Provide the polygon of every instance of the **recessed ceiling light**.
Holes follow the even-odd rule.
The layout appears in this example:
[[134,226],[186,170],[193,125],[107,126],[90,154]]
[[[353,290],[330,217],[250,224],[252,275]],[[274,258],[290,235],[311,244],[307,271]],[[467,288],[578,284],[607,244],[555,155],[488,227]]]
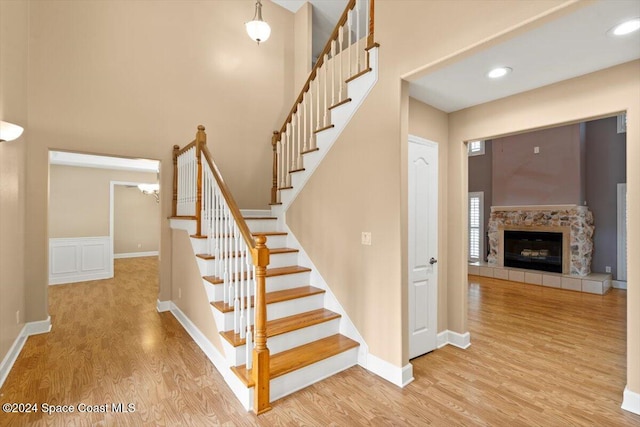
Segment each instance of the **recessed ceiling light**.
[[508,67],[497,67],[488,72],[487,76],[493,79],[502,77],[512,72],[512,69]]
[[640,29],[640,18],[636,18],[629,20],[619,24],[609,30],[609,34],[613,35],[618,36],[626,35]]

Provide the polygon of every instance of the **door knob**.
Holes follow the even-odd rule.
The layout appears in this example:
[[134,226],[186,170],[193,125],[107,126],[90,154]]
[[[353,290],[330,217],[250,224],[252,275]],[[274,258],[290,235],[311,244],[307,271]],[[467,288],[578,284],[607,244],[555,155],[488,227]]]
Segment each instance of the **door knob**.
[[438,262],[435,258],[431,257],[429,261],[429,264],[432,265]]

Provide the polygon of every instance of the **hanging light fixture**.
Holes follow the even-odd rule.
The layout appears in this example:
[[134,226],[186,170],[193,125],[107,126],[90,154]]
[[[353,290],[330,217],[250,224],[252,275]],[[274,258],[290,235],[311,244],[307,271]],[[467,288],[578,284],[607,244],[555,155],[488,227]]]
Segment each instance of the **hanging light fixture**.
[[261,0],[257,0],[255,8],[255,13],[252,21],[245,23],[246,30],[250,38],[258,43],[266,41],[270,37],[271,29],[267,22],[263,20],[261,11],[262,7]]
[[158,183],[150,184],[146,184],[142,183],[144,184],[139,184],[137,187],[143,194],[148,195],[153,195],[155,198],[157,203],[159,203],[159,185]]
[[0,142],[5,141],[11,141],[17,139],[23,132],[23,127],[4,121],[0,121]]

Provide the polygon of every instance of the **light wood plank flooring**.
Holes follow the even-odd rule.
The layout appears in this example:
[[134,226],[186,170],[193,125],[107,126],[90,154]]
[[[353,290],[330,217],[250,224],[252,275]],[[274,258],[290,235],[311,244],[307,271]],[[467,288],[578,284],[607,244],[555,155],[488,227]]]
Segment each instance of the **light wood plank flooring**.
[[155,304],[157,293],[157,259],[151,258],[116,260],[116,279],[51,287],[49,293],[53,330],[48,334],[30,337],[0,393],[0,402],[31,402],[74,405],[85,404],[135,403],[135,413],[24,415],[0,413],[0,426],[43,425],[182,425],[349,426],[360,425],[389,426],[459,425],[522,426],[640,426],[640,417],[619,409],[625,381],[625,291],[613,290],[605,297],[470,276],[469,297],[469,324],[473,345],[466,351],[449,346],[413,360],[415,381],[402,390],[357,366],[274,403],[273,410],[259,417],[244,411],[219,374],[170,313],[156,313]]

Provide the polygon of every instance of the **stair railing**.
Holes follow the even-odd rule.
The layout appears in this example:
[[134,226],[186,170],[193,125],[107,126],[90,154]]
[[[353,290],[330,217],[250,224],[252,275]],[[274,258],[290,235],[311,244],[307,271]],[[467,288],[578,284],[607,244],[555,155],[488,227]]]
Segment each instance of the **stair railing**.
[[291,173],[304,170],[302,155],[318,150],[315,137],[318,132],[333,127],[330,120],[330,110],[350,100],[346,98],[346,83],[369,71],[368,50],[376,46],[374,39],[374,0],[350,0],[313,68],[305,84],[280,130],[275,132],[272,138],[273,162],[273,171],[271,195],[271,204],[278,204],[280,190],[291,188]]
[[[221,280],[224,287],[224,303],[233,308],[234,318],[234,332],[246,341],[246,369],[250,370],[254,385],[254,411],[259,414],[270,409],[269,394],[269,352],[266,341],[266,268],[269,263],[269,251],[266,245],[266,236],[259,235],[254,239],[206,144],[206,135],[204,126],[198,126],[196,139],[182,149],[174,145],[174,216],[186,216],[195,217],[197,224],[196,237],[206,238],[206,246],[209,254],[214,256],[214,276]],[[254,308],[253,319],[251,308],[253,304]]]

